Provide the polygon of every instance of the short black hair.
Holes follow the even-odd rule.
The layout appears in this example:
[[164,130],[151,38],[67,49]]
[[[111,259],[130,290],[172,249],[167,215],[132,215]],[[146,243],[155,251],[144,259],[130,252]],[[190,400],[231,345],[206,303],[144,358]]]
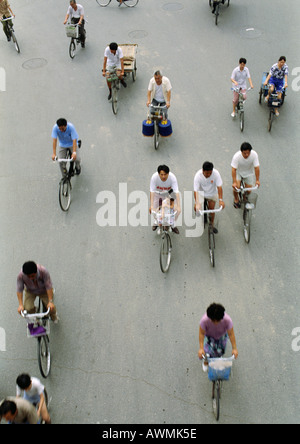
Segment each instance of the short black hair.
[[213,163],[212,163],[208,161],[207,161],[203,163],[202,170],[205,171],[212,171],[214,167]]
[[31,379],[29,375],[27,374],[21,374],[17,377],[16,384],[23,390],[27,389],[29,387],[31,383]]
[[59,118],[56,123],[58,127],[65,126],[67,126],[67,120],[64,118]]
[[25,275],[29,275],[35,273],[37,273],[37,266],[35,262],[31,261],[28,261],[23,264],[22,270]]
[[280,56],[278,60],[279,61],[284,60],[286,63],[286,57],[284,56]]
[[214,303],[210,305],[207,310],[207,317],[213,321],[217,321],[217,322],[221,321],[224,317],[225,312],[225,308],[220,304]]
[[112,42],[111,44],[110,42],[109,48],[112,50],[117,50],[118,48],[118,44],[116,42]]
[[240,58],[239,61],[240,65],[242,63],[246,64],[247,62],[248,61],[244,58]]
[[0,408],[0,417],[10,412],[13,416],[16,413],[17,407],[15,402],[10,400],[4,400],[1,405]]
[[242,143],[242,144],[240,148],[241,151],[249,151],[247,150],[251,151],[252,149],[252,147],[250,143],[246,142]]
[[157,169],[158,174],[159,173],[162,171],[163,171],[167,174],[169,174],[170,169],[169,168],[168,166],[164,165],[159,165]]

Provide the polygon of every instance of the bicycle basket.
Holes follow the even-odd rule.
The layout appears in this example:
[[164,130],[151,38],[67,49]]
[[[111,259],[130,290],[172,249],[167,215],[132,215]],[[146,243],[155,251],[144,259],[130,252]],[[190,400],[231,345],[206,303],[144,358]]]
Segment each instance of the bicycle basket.
[[231,372],[232,365],[232,361],[228,361],[220,359],[216,359],[209,362],[208,375],[208,377],[210,381],[223,380],[229,380],[229,379]]
[[50,333],[50,323],[48,319],[46,320],[38,321],[34,323],[27,323],[27,337],[30,338],[34,338],[42,336],[49,335]]
[[73,38],[77,38],[77,26],[73,25],[68,25],[64,28],[66,29],[66,33],[67,37]]
[[279,108],[282,104],[282,99],[280,99],[276,96],[278,95],[272,95],[271,93],[271,95],[268,102],[268,106],[270,107],[274,107]]

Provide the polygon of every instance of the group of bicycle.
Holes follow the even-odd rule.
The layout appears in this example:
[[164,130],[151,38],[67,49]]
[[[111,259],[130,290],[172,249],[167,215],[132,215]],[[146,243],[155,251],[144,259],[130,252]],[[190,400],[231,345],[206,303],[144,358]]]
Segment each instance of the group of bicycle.
[[[50,354],[47,322],[51,319],[55,324],[59,320],[53,300],[54,294],[49,272],[42,266],[30,261],[24,264],[17,278],[17,295],[19,303],[18,313],[27,319],[28,336],[38,338],[39,363],[42,376],[47,377],[50,370]],[[238,353],[232,321],[222,305],[214,303],[209,306],[200,322],[199,333],[199,357],[203,362],[203,370],[208,372],[213,383],[213,405],[218,419],[219,411],[220,379],[226,379],[226,369],[231,367],[226,360],[222,361],[223,368],[214,367],[214,359],[223,357],[228,339],[232,342],[232,356],[237,359]],[[45,388],[37,378],[31,377],[27,374],[21,374],[17,380],[17,396],[5,399],[0,406],[0,416],[12,423],[38,423],[40,416],[46,424],[51,422],[47,407],[48,397]],[[160,165],[151,178],[150,185],[150,205],[149,212],[154,215],[153,231],[163,232],[169,229],[179,235],[176,222],[181,212],[181,205],[177,178],[166,165]],[[60,161],[62,177],[60,188],[60,201],[62,209],[66,211],[70,204],[70,177],[81,174],[81,159],[78,149],[82,145],[74,125],[63,118],[59,118],[52,130],[53,150],[52,159]],[[194,213],[198,215],[206,211],[209,215],[209,226],[212,233],[217,234],[215,219],[216,203],[221,210],[225,208],[221,175],[211,161],[205,161],[194,177]],[[258,155],[249,142],[244,142],[237,153],[233,157],[231,163],[233,195],[233,206],[237,209],[247,202],[252,189],[260,187],[260,171]],[[159,106],[167,117],[170,106],[172,85],[169,79],[158,69],[149,82],[146,104],[152,115]],[[231,78],[234,87],[232,119],[236,116],[239,104],[246,100],[247,79],[252,89],[253,85],[245,58],[240,58],[238,67],[233,70]],[[287,88],[288,69],[286,59],[283,55],[271,68],[263,85],[270,86],[265,98],[266,103],[275,91],[280,99],[282,91]],[[110,66],[117,66],[117,74],[121,83],[125,88],[123,53],[114,41],[105,50],[102,74],[106,78],[109,91],[108,100],[111,100],[111,87],[108,74]],[[85,46],[84,12],[82,6],[71,0],[64,23],[69,20],[78,25],[81,47]],[[7,39],[11,38],[11,19],[14,15],[7,0],[0,0],[0,16]],[[118,0],[121,5],[134,6],[138,1]],[[102,6],[106,6],[111,0],[96,1]],[[37,296],[40,302],[38,309],[34,304]],[[214,8],[219,2],[213,2]],[[67,160],[71,166],[67,169]],[[165,272],[168,267],[161,268]],[[220,370],[224,377],[220,378]],[[207,205],[204,211],[204,201]],[[23,392],[24,398],[19,397]],[[276,115],[280,115],[277,108]],[[57,154],[57,141],[59,145]]]

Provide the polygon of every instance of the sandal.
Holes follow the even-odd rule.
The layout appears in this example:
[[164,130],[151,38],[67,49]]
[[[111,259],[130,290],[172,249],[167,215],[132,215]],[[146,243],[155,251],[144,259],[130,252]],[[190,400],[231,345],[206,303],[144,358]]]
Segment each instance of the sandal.
[[239,209],[241,206],[240,202],[234,202],[233,204],[234,208]]

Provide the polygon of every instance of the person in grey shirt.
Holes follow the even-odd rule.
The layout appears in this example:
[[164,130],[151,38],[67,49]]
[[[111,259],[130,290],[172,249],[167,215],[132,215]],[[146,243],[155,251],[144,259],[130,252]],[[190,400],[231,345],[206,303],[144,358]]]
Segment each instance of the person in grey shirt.
[[39,424],[39,419],[35,407],[29,402],[24,399],[15,397],[9,397],[1,402],[0,407],[0,419],[3,418],[8,422],[14,424]]
[[[253,84],[250,75],[249,69],[245,66],[247,62],[248,61],[244,58],[240,58],[239,62],[239,66],[236,67],[233,71],[231,77],[231,82],[233,83],[233,87],[238,89],[239,91],[240,89],[243,94],[244,100],[246,100],[247,96],[246,97],[247,84],[246,82],[248,78],[248,80],[251,88],[253,89]],[[235,109],[238,104],[239,96],[239,95],[235,90],[233,93],[233,111],[231,115],[231,117],[235,118]]]

